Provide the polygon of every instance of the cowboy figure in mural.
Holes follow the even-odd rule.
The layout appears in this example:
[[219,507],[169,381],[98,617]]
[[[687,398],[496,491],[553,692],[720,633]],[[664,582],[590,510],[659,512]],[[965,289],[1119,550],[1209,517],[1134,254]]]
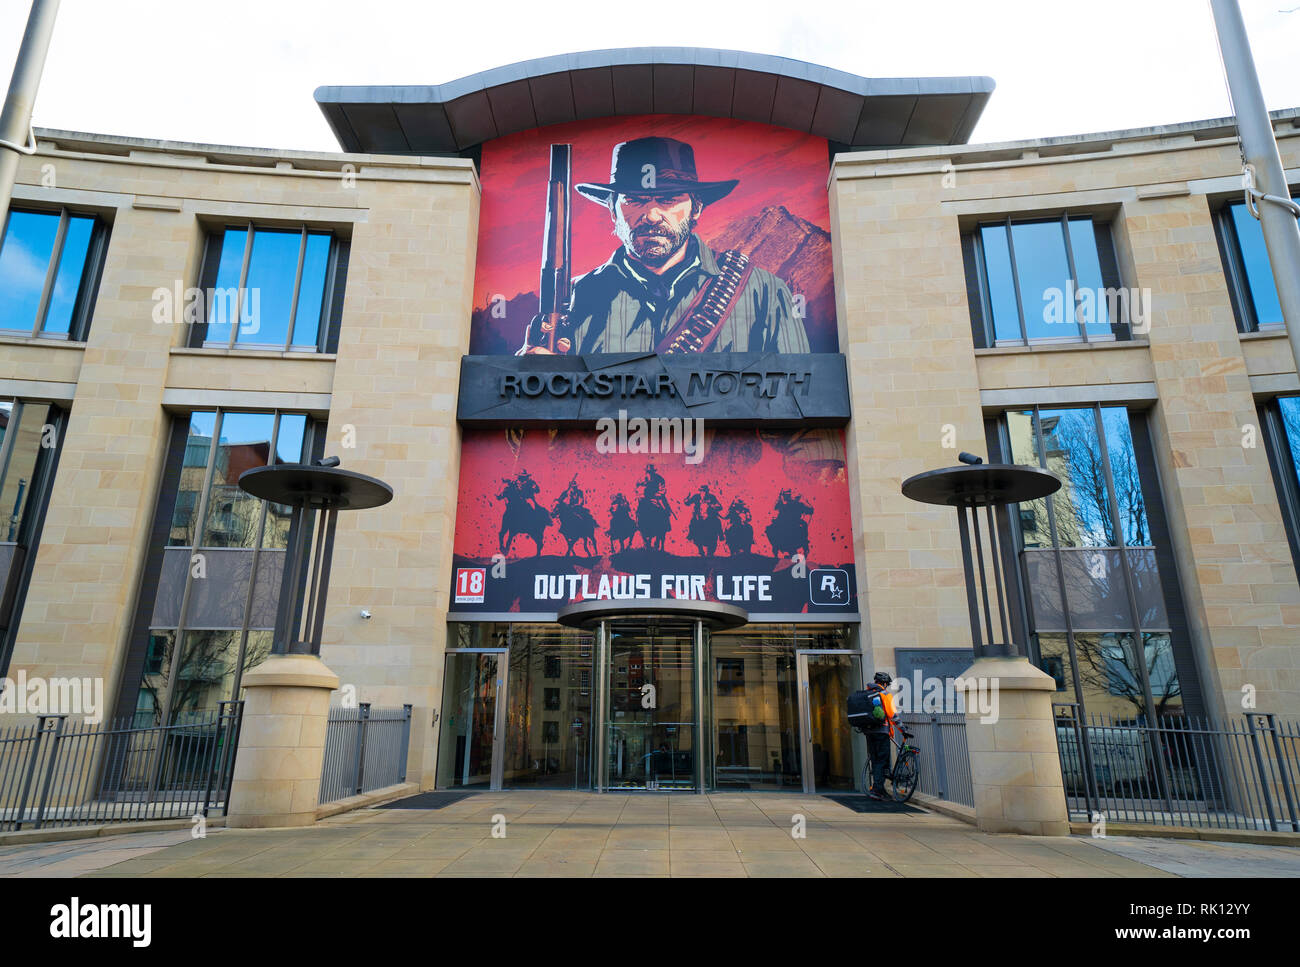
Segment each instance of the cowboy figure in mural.
[[[608,210],[620,246],[603,265],[574,280],[571,302],[555,349],[564,353],[681,352],[810,352],[807,332],[788,285],[735,250],[715,254],[695,231],[704,209],[733,191],[738,180],[700,181],[691,144],[665,137],[645,137],[617,144],[613,151],[609,184],[579,183],[574,190]],[[521,352],[546,353],[535,336],[529,335]]]

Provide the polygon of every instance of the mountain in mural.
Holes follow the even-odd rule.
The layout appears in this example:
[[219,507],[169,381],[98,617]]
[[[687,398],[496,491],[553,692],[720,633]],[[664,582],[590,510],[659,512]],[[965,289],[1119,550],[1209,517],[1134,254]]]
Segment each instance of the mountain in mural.
[[806,322],[814,351],[834,351],[836,338],[834,291],[831,269],[831,235],[822,228],[792,213],[783,205],[765,207],[758,214],[736,219],[705,240],[714,251],[737,249],[751,257],[756,264],[781,278],[795,295],[802,294],[806,300]]
[[[756,214],[733,220],[705,238],[706,243],[716,252],[734,248],[750,256],[756,264],[781,278],[795,295],[804,295],[806,302],[805,322],[813,351],[830,352],[836,349],[834,289],[831,271],[831,237],[824,229],[792,213],[784,205],[768,206]],[[472,315],[470,354],[512,354],[519,348],[525,328],[538,310],[538,295],[534,292],[520,293],[500,305],[475,308]]]

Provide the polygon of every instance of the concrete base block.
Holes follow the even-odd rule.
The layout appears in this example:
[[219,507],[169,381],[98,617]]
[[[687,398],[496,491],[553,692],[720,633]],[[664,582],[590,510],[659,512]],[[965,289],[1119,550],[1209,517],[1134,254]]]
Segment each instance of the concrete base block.
[[315,823],[330,694],[340,681],[315,655],[273,655],[243,677],[247,696],[226,821],[231,828],[255,828],[302,826]]
[[1056,688],[1053,679],[1022,658],[981,658],[961,676],[985,692],[980,703],[967,698],[966,727],[974,791],[976,826],[985,832],[1059,836],[1070,835],[1070,826],[1057,750],[1051,700]]

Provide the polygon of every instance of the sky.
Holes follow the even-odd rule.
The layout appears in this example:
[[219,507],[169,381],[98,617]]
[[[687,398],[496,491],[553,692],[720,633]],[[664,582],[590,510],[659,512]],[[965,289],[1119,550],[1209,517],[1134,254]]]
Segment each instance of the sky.
[[[446,3],[401,0],[63,0],[34,115],[34,126],[117,135],[282,149],[337,150],[338,145],[312,97],[317,85],[438,84],[482,70],[540,56],[613,47],[662,46],[717,47],[791,57],[870,77],[988,75],[998,84],[971,139],[980,143],[1112,130],[1227,116],[1229,108],[1208,0],[1032,0],[892,0],[810,0],[713,4],[566,0],[548,5],[514,0]],[[1300,105],[1300,0],[1241,0],[1267,105],[1271,110]],[[0,0],[0,84],[8,78],[29,10],[29,0]]]

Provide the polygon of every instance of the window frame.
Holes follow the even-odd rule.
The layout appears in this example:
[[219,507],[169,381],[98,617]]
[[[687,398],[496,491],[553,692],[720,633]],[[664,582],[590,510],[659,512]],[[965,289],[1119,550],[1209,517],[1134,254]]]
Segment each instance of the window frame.
[[[54,242],[35,316],[31,330],[0,328],[0,336],[74,342],[84,342],[88,333],[101,279],[109,232],[108,222],[99,213],[60,206],[56,209],[37,205],[14,204],[6,211],[0,231],[0,252],[7,240],[12,214],[16,213],[52,216],[57,215],[59,219]],[[91,235],[82,267],[67,333],[47,333],[43,330],[49,311],[67,236],[71,217],[91,218],[92,222]]]
[[[27,592],[34,568],[60,457],[69,411],[58,405],[44,401],[5,396],[3,400],[13,403],[11,414],[29,406],[44,409],[46,426],[52,431],[54,445],[41,447],[34,467],[16,539],[3,543],[16,545],[15,557],[5,581],[0,587],[0,676],[7,675],[21,622]],[[7,430],[0,448],[0,486],[10,466],[15,436]]]
[[[1095,237],[1101,231],[1112,233],[1113,219],[1101,220],[1092,212],[1074,213],[1063,211],[1058,214],[1032,213],[977,220],[965,234],[971,241],[980,316],[977,348],[1025,348],[1042,345],[1106,344],[1132,340],[1131,309],[1125,302],[1125,318],[1110,320],[1110,335],[1089,334],[1087,324],[1080,321],[1076,304],[1074,323],[1076,329],[1074,335],[1029,338],[1016,258],[1013,225],[1058,223],[1062,234],[1069,273],[1069,280],[1076,294],[1080,289],[1074,247],[1069,230],[1069,222],[1086,220],[1091,223]],[[1020,334],[1019,340],[997,339],[988,280],[988,273],[982,230],[999,225],[1005,229]],[[1118,287],[1123,287],[1111,233],[1109,251],[1104,253],[1099,244],[1097,253],[1103,284],[1110,269]]]
[[[247,550],[251,553],[249,585],[245,595],[243,617],[240,626],[220,628],[192,625],[187,621],[194,577],[192,566],[186,566],[184,586],[174,625],[154,625],[153,614],[161,582],[156,578],[151,586],[142,585],[136,620],[143,624],[133,631],[133,639],[142,633],[144,644],[143,664],[146,668],[150,662],[151,640],[155,634],[173,634],[171,663],[159,659],[169,674],[156,712],[163,723],[168,723],[174,711],[177,672],[185,655],[187,634],[233,632],[238,638],[231,697],[239,696],[251,632],[269,629],[250,627],[250,617],[257,586],[258,568],[265,538],[269,504],[263,500],[258,510],[255,542]],[[300,459],[311,460],[322,449],[324,442],[323,423],[308,412],[292,409],[265,409],[218,406],[210,409],[203,407],[173,414],[173,427],[188,427],[195,412],[210,412],[214,414],[213,434],[207,448],[202,486],[197,498],[194,531],[188,544],[151,544],[149,554],[158,556],[159,568],[167,550],[176,549],[187,552],[190,563],[196,554],[229,548],[204,544],[208,508],[212,497],[214,465],[220,448],[225,416],[229,413],[263,412],[273,416],[273,431],[269,443],[268,460],[273,462],[276,457],[283,416],[306,416]],[[161,493],[155,512],[155,531],[163,517],[170,525],[177,493]],[[136,691],[134,702],[138,705],[141,681],[122,683]],[[182,435],[180,444],[182,465],[189,438]],[[119,697],[120,714],[128,714]],[[283,593],[283,577],[276,592]]]
[[1287,398],[1300,399],[1300,394],[1280,394],[1258,405],[1261,433],[1274,482],[1282,518],[1298,580],[1300,580],[1300,469],[1291,458],[1291,452],[1280,401]]
[[[1244,200],[1234,195],[1221,200],[1212,210],[1212,218],[1231,304],[1239,333],[1284,333],[1286,329],[1285,321],[1260,324],[1255,302],[1255,295],[1246,272],[1241,245],[1231,211],[1234,205],[1246,206]],[[1294,186],[1288,186],[1293,199],[1300,198],[1300,189]]]
[[[284,352],[308,355],[328,353],[337,333],[339,308],[336,304],[336,288],[341,284],[347,261],[347,241],[336,229],[303,223],[276,225],[249,220],[241,223],[225,222],[206,230],[200,268],[199,289],[209,294],[215,287],[219,264],[213,264],[212,254],[230,231],[246,231],[238,283],[235,314],[227,341],[216,341],[207,339],[209,299],[200,300],[200,321],[191,324],[187,342],[189,348],[234,351]],[[238,338],[241,327],[243,303],[257,232],[282,232],[298,229],[300,239],[284,343],[241,343]],[[310,347],[292,344],[297,321],[308,239],[311,235],[327,235],[330,239],[315,344]]]

